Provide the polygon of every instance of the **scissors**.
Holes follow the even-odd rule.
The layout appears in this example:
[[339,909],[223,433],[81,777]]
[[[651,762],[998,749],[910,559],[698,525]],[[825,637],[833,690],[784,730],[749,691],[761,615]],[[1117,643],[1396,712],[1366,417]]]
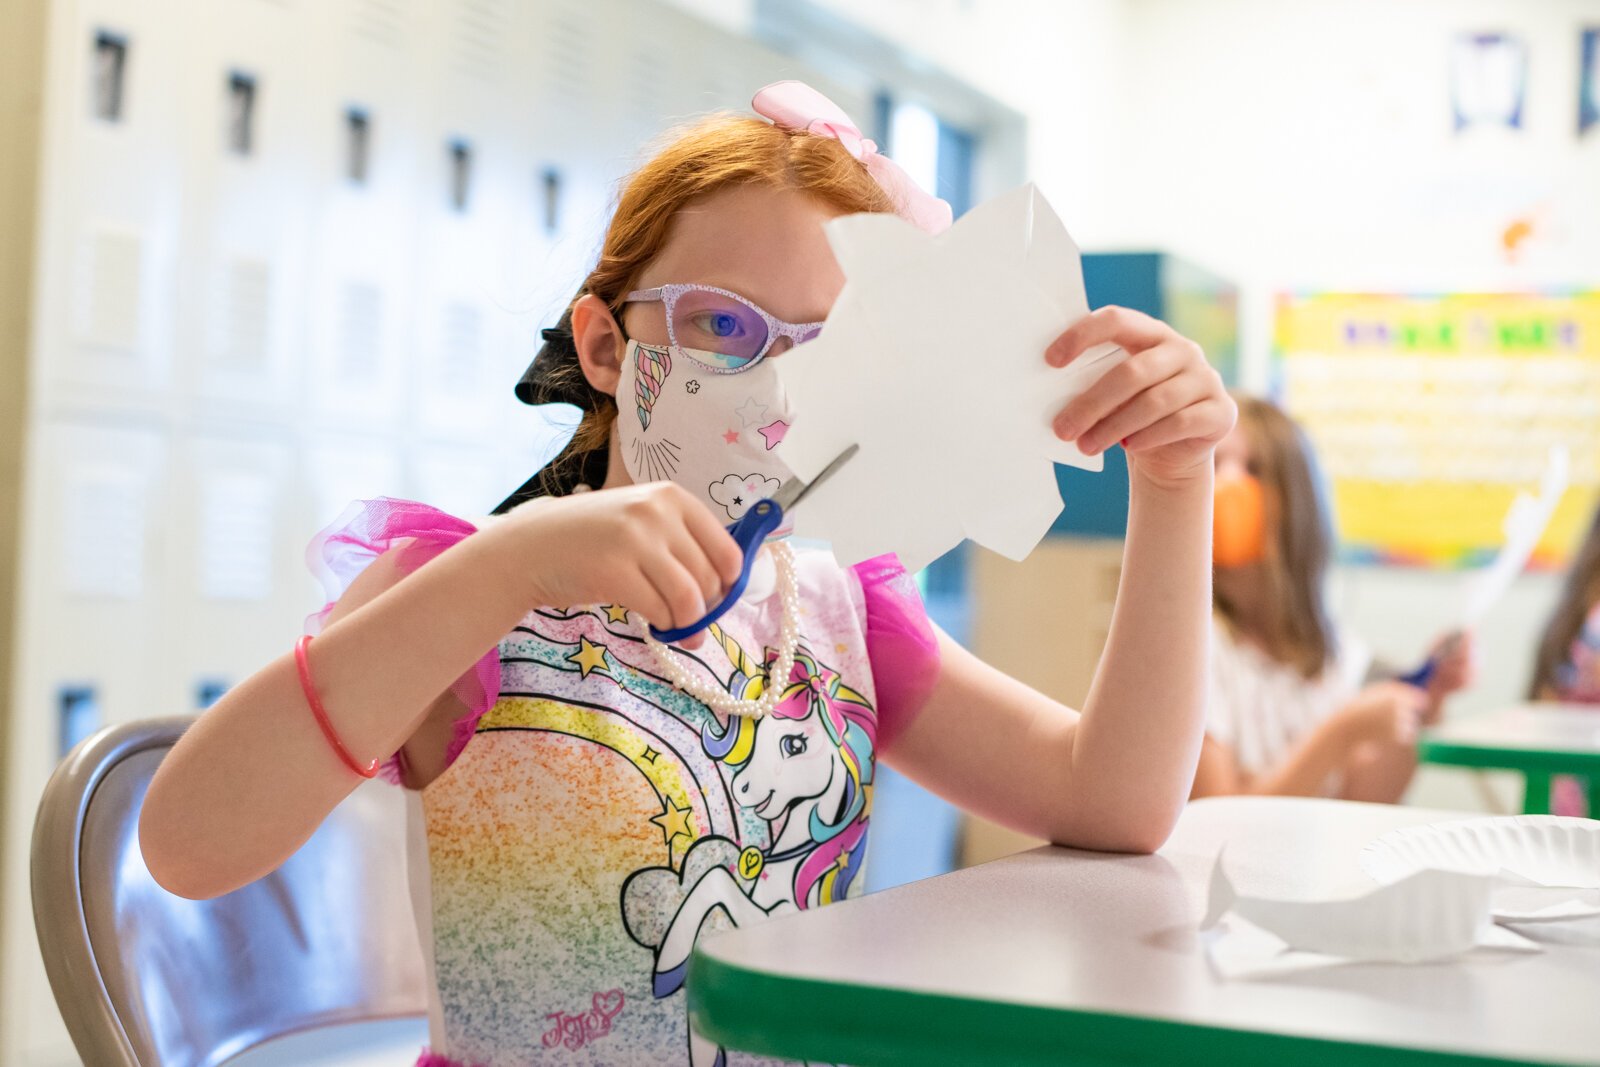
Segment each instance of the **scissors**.
[[1437,651],[1419,667],[1408,673],[1399,676],[1396,680],[1402,683],[1424,689],[1428,687],[1436,673],[1442,658],[1452,653],[1462,638],[1462,632],[1456,631],[1448,635]]
[[796,506],[807,494],[834,474],[858,452],[859,445],[851,444],[825,466],[815,478],[808,482],[798,478],[790,478],[771,496],[755,503],[738,519],[726,528],[743,552],[743,562],[740,574],[721,602],[696,622],[678,629],[662,630],[651,625],[650,634],[663,643],[678,642],[703,630],[721,618],[742,596],[747,586],[756,555],[768,536],[782,525],[787,511]]

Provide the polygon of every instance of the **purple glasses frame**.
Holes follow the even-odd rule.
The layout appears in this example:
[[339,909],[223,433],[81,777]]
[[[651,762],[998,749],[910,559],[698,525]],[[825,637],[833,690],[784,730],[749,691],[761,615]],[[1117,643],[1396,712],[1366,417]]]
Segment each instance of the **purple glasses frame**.
[[649,302],[663,302],[670,344],[674,350],[697,364],[704,366],[703,361],[693,359],[679,343],[675,335],[674,312],[676,302],[683,294],[693,291],[712,293],[732,299],[749,308],[762,318],[767,328],[767,337],[761,349],[747,362],[736,368],[705,367],[711,372],[733,374],[750,369],[763,360],[780,337],[787,337],[794,346],[813,339],[823,326],[822,322],[792,323],[778,318],[745,297],[733,291],[713,286],[690,283],[672,283],[653,288],[632,291],[624,296],[622,303]]

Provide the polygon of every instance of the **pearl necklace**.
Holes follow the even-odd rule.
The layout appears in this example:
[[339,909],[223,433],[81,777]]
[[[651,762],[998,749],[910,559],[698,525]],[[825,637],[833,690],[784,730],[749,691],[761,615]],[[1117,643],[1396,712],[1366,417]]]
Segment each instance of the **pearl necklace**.
[[657,664],[675,687],[714,709],[728,715],[761,719],[775,707],[791,676],[799,633],[799,597],[792,550],[785,542],[775,541],[769,545],[776,571],[776,584],[780,595],[782,614],[777,658],[767,675],[762,694],[754,700],[737,698],[720,687],[709,685],[690,675],[682,660],[650,633],[648,625],[643,627],[644,641],[654,655]]

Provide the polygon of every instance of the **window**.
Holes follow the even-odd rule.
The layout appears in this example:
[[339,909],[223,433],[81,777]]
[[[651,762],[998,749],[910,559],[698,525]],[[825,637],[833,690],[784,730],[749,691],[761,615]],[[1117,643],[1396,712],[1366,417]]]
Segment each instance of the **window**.
[[353,107],[345,112],[345,176],[353,184],[365,184],[368,176],[371,134],[371,121],[369,113],[364,109]]
[[971,133],[949,124],[935,113],[920,104],[894,101],[887,93],[876,97],[877,119],[884,150],[920,186],[950,203],[955,216],[959,217],[972,206],[973,183],[976,155],[976,140]]
[[472,148],[466,141],[458,139],[449,142],[448,147],[449,173],[449,199],[451,207],[458,212],[465,212],[468,207],[471,183],[472,157]]
[[123,116],[127,47],[126,38],[101,30],[94,38],[92,98],[94,117],[105,121],[120,122]]
[[246,156],[252,154],[254,138],[253,134],[257,89],[255,77],[239,72],[231,72],[228,81],[227,111],[225,136],[228,149],[237,155]]
[[936,165],[937,179],[936,194],[951,204],[955,215],[959,216],[971,207],[973,194],[972,185],[975,155],[975,140],[972,134],[940,122],[939,126]]

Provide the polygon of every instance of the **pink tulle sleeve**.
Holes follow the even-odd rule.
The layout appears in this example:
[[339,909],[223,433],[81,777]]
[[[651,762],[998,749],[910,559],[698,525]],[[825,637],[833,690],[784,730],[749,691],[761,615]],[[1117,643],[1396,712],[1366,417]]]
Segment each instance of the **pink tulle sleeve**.
[[[319,634],[333,607],[363,570],[381,555],[397,549],[396,561],[403,574],[410,574],[477,530],[475,525],[423,504],[390,497],[353,502],[337,520],[318,534],[307,547],[307,565],[323,587],[326,605],[306,619],[306,633]],[[452,685],[450,690],[468,711],[456,721],[447,755],[447,764],[453,762],[469,741],[477,722],[499,697],[500,676],[499,649],[492,649]],[[386,780],[399,784],[403,777],[402,753],[395,753],[385,762],[380,772]]]
[[878,707],[878,752],[886,751],[919,713],[937,681],[940,665],[940,653],[935,634],[914,581],[894,554],[886,554],[856,565],[853,569],[863,592],[867,651],[875,683]]

